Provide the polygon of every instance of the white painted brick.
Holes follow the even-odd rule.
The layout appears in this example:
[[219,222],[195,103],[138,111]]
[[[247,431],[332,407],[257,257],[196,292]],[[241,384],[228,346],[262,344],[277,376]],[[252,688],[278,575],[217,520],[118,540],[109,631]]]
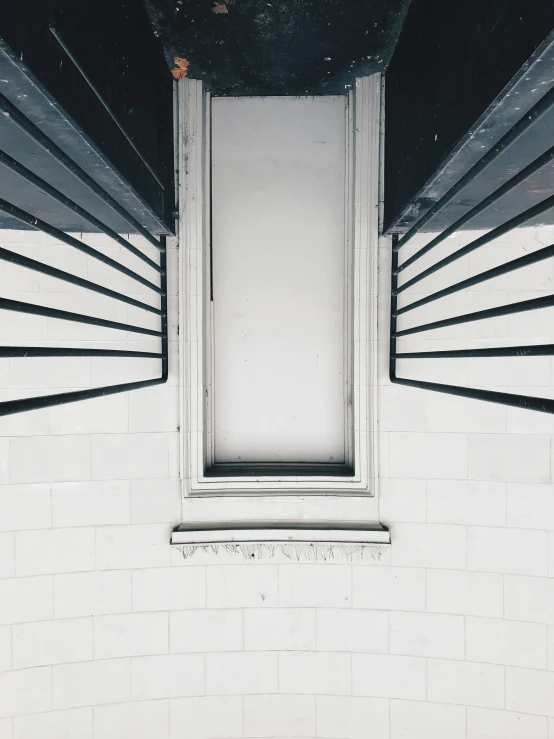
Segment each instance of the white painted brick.
[[390,450],[391,472],[392,476],[397,477],[456,479],[465,479],[467,475],[467,437],[461,434],[401,433],[390,433]]
[[434,524],[396,524],[393,529],[394,545],[392,549],[392,564],[397,565],[404,565],[412,567],[441,567],[455,569],[466,569],[466,529],[462,526]]
[[473,708],[467,708],[467,739],[496,739],[500,737],[504,739],[547,739],[547,721],[545,717],[520,714],[507,711]]
[[207,606],[213,608],[221,608],[276,606],[278,602],[278,565],[241,566],[233,565],[216,565],[207,567]]
[[95,563],[95,551],[94,528],[87,528],[56,529],[32,531],[21,531],[16,534],[16,571],[18,576],[84,571],[94,569]]
[[130,523],[130,513],[129,483],[125,481],[113,481],[109,482],[82,482],[56,483],[52,485],[52,495],[53,519],[55,527],[62,527]]
[[39,621],[43,619],[52,618],[52,577],[25,577],[21,578],[0,581],[0,624],[14,624],[26,621]]
[[159,568],[135,571],[132,574],[132,611],[141,611],[184,610],[188,608],[201,608],[206,606],[206,580],[204,567],[187,567]]
[[295,694],[309,693],[337,695],[347,695],[351,693],[351,660],[350,655],[330,652],[281,652],[279,656],[279,692]]
[[274,693],[278,692],[278,663],[279,655],[274,652],[236,652],[234,653],[215,653],[206,655],[206,694],[211,695],[234,695]]
[[216,652],[241,650],[243,646],[243,629],[242,612],[238,610],[202,610],[174,612],[170,614],[170,649],[171,653],[180,652]]
[[351,607],[351,575],[350,568],[327,563],[325,564],[311,564],[283,565],[279,567],[279,602],[280,606],[305,607]]
[[0,673],[12,669],[12,626],[0,626]]
[[[0,417],[0,436],[4,437],[15,436],[35,436],[46,435],[50,433],[49,413],[48,409],[36,409],[36,410],[13,414],[6,416]],[[27,391],[0,390],[0,401],[14,400],[28,395]],[[9,439],[5,438],[0,443],[0,449],[4,446],[9,448]],[[0,471],[2,467],[2,462],[0,462]]]
[[504,708],[504,668],[499,666],[479,664],[468,662],[429,659],[428,664],[428,700],[443,703],[450,703],[495,708]]
[[14,577],[15,573],[15,535],[12,531],[8,533],[0,533],[0,579]]
[[485,483],[470,481],[441,481],[429,480],[427,484],[427,521],[436,523],[459,524],[481,526],[504,526],[506,522],[506,485],[502,483],[489,482]]
[[25,358],[10,358],[10,384],[12,388],[73,388],[82,389],[90,386],[90,359],[86,357],[64,357],[62,361],[56,357],[23,357]]
[[547,631],[545,625],[493,619],[471,617],[466,619],[466,658],[471,661],[492,663],[533,668],[546,668]]
[[266,737],[279,737],[283,739],[290,737],[311,737],[315,735],[315,700],[313,696],[290,695],[272,695],[262,696],[253,695],[244,697],[244,736],[262,739]]
[[416,569],[396,567],[377,567],[353,566],[353,604],[355,608],[406,610],[425,610],[425,571]]
[[534,575],[547,575],[547,544],[545,532],[529,531],[513,529],[483,528],[468,528],[468,570],[475,570],[511,574]]
[[554,622],[554,580],[545,578],[506,576],[504,582],[505,618],[549,624]]
[[0,529],[4,531],[26,529],[50,528],[52,524],[52,513],[50,491],[50,486],[46,484],[39,484],[35,485],[8,485],[0,487]]
[[176,654],[154,656],[136,657],[131,659],[131,696],[133,700],[145,700],[205,695],[205,682],[204,655],[198,654],[186,655]]
[[150,523],[177,523],[181,521],[181,492],[179,480],[165,479],[161,480],[131,480],[131,520],[133,524]]
[[105,571],[58,575],[54,575],[54,612],[56,618],[68,618],[126,612],[131,610],[131,573],[122,571]]
[[459,659],[464,659],[464,620],[462,616],[444,615],[425,613],[393,612],[390,616],[390,653],[394,654]]
[[[426,393],[427,407],[427,431],[434,432],[479,433],[506,433],[506,407],[504,406],[441,393]],[[415,430],[423,430],[421,426]]]
[[92,445],[92,479],[98,480],[107,479],[123,479],[162,478],[168,476],[168,434],[144,434],[121,434],[95,435],[91,437]]
[[118,569],[160,567],[169,566],[170,562],[169,547],[169,530],[166,525],[154,524],[152,525],[112,526],[98,529],[96,538],[97,552],[97,568],[101,570],[108,569]]
[[391,739],[451,739],[466,739],[466,710],[464,706],[446,705],[410,701],[392,700],[390,708],[391,732]]
[[114,659],[96,661],[77,664],[57,665],[52,668],[53,686],[53,709],[61,709],[93,705],[124,702],[130,700],[130,659]]
[[14,668],[17,669],[91,660],[93,655],[92,632],[92,619],[85,619],[46,621],[38,623],[19,624],[13,627],[13,646]]
[[97,659],[167,653],[169,641],[168,624],[168,614],[163,612],[157,613],[144,613],[98,616],[94,618],[94,655]]
[[404,698],[410,700],[426,700],[426,660],[422,658],[390,655],[353,654],[352,659],[352,694],[357,695],[363,695],[375,697]]
[[24,437],[11,439],[10,454],[10,482],[15,483],[50,482],[73,480],[85,480],[90,479],[91,462],[90,455],[90,439],[85,436],[45,436],[41,437]]
[[550,478],[550,441],[548,436],[528,435],[492,435],[480,434],[469,436],[468,441],[469,478],[483,480],[534,482],[548,482]]
[[389,622],[388,614],[382,611],[376,611],[352,609],[337,610],[331,609],[320,609],[317,614],[317,649],[324,651],[357,652],[388,652]]
[[12,729],[12,723],[13,723],[11,718],[0,719],[0,739],[14,739],[14,735]]
[[317,736],[326,739],[378,739],[389,736],[389,703],[387,699],[377,698],[342,696],[318,696],[316,700],[317,730]]
[[170,739],[183,739],[184,733],[187,739],[232,739],[243,736],[243,720],[242,697],[238,696],[212,696],[208,697],[191,697],[174,699],[170,701]]
[[176,432],[179,424],[179,389],[165,384],[141,389],[129,394],[129,431],[134,432]]
[[26,716],[16,717],[14,721],[14,739],[93,739],[93,727],[92,708],[86,707]]
[[501,574],[477,573],[447,570],[428,570],[427,575],[427,610],[434,612],[497,617],[501,617],[503,613],[503,582]]
[[[539,413],[535,411],[518,408],[507,407],[507,431],[511,434],[554,434],[554,417],[549,413]],[[539,388],[533,387],[518,388],[516,392],[526,395],[552,398],[552,386]],[[525,338],[529,341],[529,336]]]
[[554,672],[554,624],[548,627],[548,634],[547,657],[547,669]]
[[379,518],[382,523],[395,522],[426,522],[426,484],[425,480],[382,478],[380,482],[379,495]]
[[53,407],[49,409],[50,419],[50,433],[55,434],[77,434],[122,433],[128,431],[128,406],[130,393],[120,393],[102,397],[89,399],[75,403],[71,403]]
[[266,609],[258,608],[244,610],[244,649],[249,650],[314,650],[316,645],[316,614],[314,609],[302,609],[284,608]]
[[10,461],[11,457],[10,440],[9,438],[0,438],[0,483],[7,483],[10,479]]
[[47,667],[29,669],[0,673],[0,718],[45,712],[52,709],[52,687],[51,668]]
[[379,429],[383,431],[419,431],[425,428],[426,400],[427,395],[417,389],[395,385],[390,385],[379,388],[378,419]]
[[506,708],[511,711],[518,711],[522,713],[536,714],[554,717],[554,672],[508,667],[506,671]]
[[525,484],[509,483],[507,493],[507,525],[519,528],[546,529],[554,531],[554,485],[542,484]]
[[550,577],[554,577],[554,532],[548,532],[548,573]]
[[124,737],[133,737],[133,739],[169,739],[169,701],[160,701],[149,701],[137,702],[116,705],[100,706],[94,708],[94,739],[120,739]]

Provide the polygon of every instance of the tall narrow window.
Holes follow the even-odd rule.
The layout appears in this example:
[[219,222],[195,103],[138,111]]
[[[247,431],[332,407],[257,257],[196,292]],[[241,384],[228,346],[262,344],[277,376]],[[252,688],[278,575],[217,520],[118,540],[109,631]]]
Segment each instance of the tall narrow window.
[[213,98],[211,108],[211,236],[212,282],[211,291],[212,365],[213,463],[209,474],[269,473],[350,475],[352,430],[348,412],[351,384],[348,260],[348,221],[349,183],[347,179],[347,98],[343,96],[320,97],[243,97]]

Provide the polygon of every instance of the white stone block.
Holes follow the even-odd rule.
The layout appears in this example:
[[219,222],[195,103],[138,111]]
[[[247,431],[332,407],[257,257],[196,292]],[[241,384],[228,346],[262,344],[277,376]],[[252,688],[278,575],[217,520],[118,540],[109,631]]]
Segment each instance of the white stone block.
[[170,565],[169,540],[170,533],[168,526],[160,524],[150,525],[113,526],[98,528],[96,541],[97,547],[97,566],[98,570],[115,569],[134,569],[154,567],[164,567]]
[[274,652],[233,652],[231,653],[212,653],[206,655],[206,695],[234,695],[278,693],[278,665],[279,655]]
[[[477,433],[506,433],[506,406],[493,404],[443,393],[430,392],[425,394],[427,401],[427,431],[434,432]],[[440,359],[434,361],[441,363]],[[457,360],[447,360],[451,362]]]
[[192,697],[172,699],[170,703],[170,739],[182,739],[184,735],[189,739],[233,739],[243,736],[243,709],[241,696],[211,696],[207,697]]
[[51,710],[52,706],[52,680],[50,667],[41,667],[37,668],[0,673],[0,718],[19,716],[27,714],[39,713]]
[[462,434],[401,433],[390,433],[390,454],[391,476],[396,477],[418,478],[463,479],[467,478],[467,437]]
[[379,388],[378,405],[378,426],[381,431],[420,431],[425,428],[427,394],[416,389],[398,385],[389,385]]
[[0,530],[7,531],[13,530],[50,528],[52,524],[52,511],[50,489],[49,484],[38,484],[36,485],[6,485],[0,487]]
[[397,565],[403,565],[413,567],[465,569],[466,565],[466,528],[462,526],[435,524],[396,524],[393,530],[394,544],[392,548],[392,564]]
[[353,654],[352,659],[352,691],[354,695],[362,695],[374,697],[404,698],[410,700],[426,700],[426,678],[427,672],[425,659],[418,657],[387,655]]
[[133,739],[169,739],[169,702],[165,700],[157,700],[155,701],[138,701],[116,705],[98,706],[94,708],[94,739],[121,739],[125,737],[133,737]]
[[481,434],[469,436],[468,441],[469,479],[515,482],[550,482],[550,440],[548,436],[528,435],[492,435]]
[[315,700],[314,696],[290,695],[270,695],[264,696],[253,695],[244,697],[244,736],[261,738],[278,737],[282,739],[297,737],[311,737],[315,735]]
[[243,629],[242,612],[238,610],[221,610],[198,610],[174,612],[170,614],[170,652],[175,653],[210,652],[236,651],[243,649]]
[[4,672],[12,669],[12,626],[0,626],[0,672]]
[[429,659],[428,664],[428,690],[427,699],[433,702],[446,703],[495,708],[504,708],[504,668],[496,665],[486,665],[467,662]]
[[351,572],[348,566],[325,563],[323,564],[305,564],[285,565],[279,566],[279,605],[289,607],[351,607]]
[[147,700],[205,695],[205,672],[204,665],[205,659],[203,654],[174,654],[154,656],[136,657],[131,659],[131,694],[132,700]]
[[505,483],[445,480],[446,481],[428,480],[427,485],[427,521],[436,523],[457,524],[481,526],[504,526],[506,522],[506,487]]
[[506,708],[511,711],[516,711],[529,714],[535,714],[554,717],[554,672],[547,672],[539,670],[524,669],[509,667],[506,671]]
[[142,613],[98,616],[94,618],[94,659],[104,659],[117,657],[136,656],[167,653],[169,644],[168,621],[168,614],[163,612],[157,613]]
[[427,610],[433,612],[498,617],[503,617],[503,584],[502,575],[498,574],[480,573],[446,570],[428,570],[427,575]]
[[531,484],[509,483],[507,493],[507,525],[517,528],[546,529],[554,531],[554,485],[546,484]]
[[0,579],[7,578],[11,578],[15,576],[15,535],[12,531],[7,533],[0,533]]
[[322,651],[359,652],[383,653],[388,651],[389,633],[389,619],[388,614],[382,611],[377,611],[353,609],[320,609],[317,613],[317,648]]
[[382,698],[356,697],[346,696],[318,696],[316,700],[317,736],[326,739],[379,739],[389,736],[389,700]]
[[96,435],[91,436],[92,446],[92,479],[98,480],[107,479],[128,479],[159,478],[168,477],[168,434],[158,434],[138,433],[136,434],[118,434]]
[[106,571],[102,572],[90,572],[54,575],[54,612],[56,618],[70,618],[127,612],[131,610],[131,572],[121,571]]
[[316,645],[316,613],[313,609],[275,608],[256,608],[244,610],[244,649],[249,650],[314,650]]
[[60,711],[53,711],[46,713],[27,716],[22,716],[14,718],[14,739],[93,739],[93,727],[92,708],[87,707]]
[[392,567],[369,567],[361,566],[353,566],[353,589],[354,593],[353,606],[357,608],[392,610],[425,610],[425,571],[412,568]]
[[179,388],[165,384],[158,386],[148,387],[132,392],[129,397],[129,429],[130,433],[145,432],[176,432],[179,424]]
[[466,739],[466,710],[464,706],[435,704],[422,702],[399,700],[392,700],[390,708],[391,732],[391,739],[452,739]]
[[467,708],[467,739],[493,739],[497,737],[508,739],[547,739],[547,721],[546,717],[520,714],[507,711],[473,708]]
[[394,654],[457,659],[464,659],[464,621],[463,616],[433,614],[427,613],[392,612],[390,616],[390,653]]
[[88,481],[84,482],[56,483],[52,485],[52,502],[54,527],[88,526],[110,524],[125,524],[130,522],[130,506],[129,481],[114,481],[106,482]]
[[206,579],[204,567],[187,567],[159,568],[133,571],[132,576],[132,611],[161,611],[184,610],[188,608],[203,608],[206,604]]
[[93,527],[85,528],[57,529],[30,531],[21,531],[16,534],[16,571],[18,576],[61,573],[92,570],[95,566],[95,534]]
[[93,655],[92,630],[92,618],[83,619],[47,621],[36,623],[18,624],[13,627],[13,646],[14,668],[17,669],[75,662],[82,662],[91,660]]
[[379,482],[379,518],[382,523],[415,522],[426,522],[426,480],[408,479],[382,478]]
[[554,580],[546,578],[507,576],[504,579],[504,588],[505,618],[549,624],[554,622]]
[[471,661],[482,662],[533,668],[546,668],[547,639],[546,625],[485,618],[468,617],[466,621],[466,658]]
[[76,707],[125,702],[130,699],[130,659],[112,659],[88,662],[77,664],[57,665],[52,668],[53,688],[53,706],[55,710]]
[[131,480],[131,520],[133,524],[162,523],[180,523],[182,519],[181,514],[181,484],[179,480],[166,479],[150,480]]
[[10,624],[14,623],[38,621],[52,618],[53,614],[52,602],[53,600],[52,579],[50,576],[34,577],[0,580],[0,624]]
[[547,575],[547,541],[545,532],[511,529],[470,527],[468,531],[468,569],[487,572],[497,572],[509,574],[536,575]]
[[347,695],[351,693],[351,660],[350,655],[346,654],[326,652],[280,652],[279,657],[279,692],[294,694],[314,694]]
[[[15,437],[11,439],[10,454],[10,482],[15,483],[50,482],[73,480],[85,480],[90,479],[90,439],[85,436],[39,436],[35,437]],[[2,465],[0,461],[0,471]]]
[[278,566],[273,564],[252,566],[245,565],[235,565],[207,566],[207,605],[211,608],[224,608],[276,606],[278,602]]

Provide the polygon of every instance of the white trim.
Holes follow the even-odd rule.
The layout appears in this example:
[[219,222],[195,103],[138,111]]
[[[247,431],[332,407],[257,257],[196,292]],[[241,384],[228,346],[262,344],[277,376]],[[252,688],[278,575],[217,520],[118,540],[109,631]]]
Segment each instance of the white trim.
[[376,446],[377,278],[379,137],[380,74],[356,80],[356,88],[349,107],[353,115],[353,155],[349,161],[350,178],[353,170],[353,250],[349,250],[353,258],[352,319],[352,405],[355,473],[352,477],[301,476],[221,477],[204,476],[205,456],[211,444],[207,443],[206,389],[210,379],[207,373],[206,349],[210,351],[211,344],[210,317],[206,315],[204,297],[208,288],[209,200],[206,190],[209,171],[209,98],[204,97],[200,81],[185,79],[178,82],[179,115],[180,293],[180,341],[182,401],[182,471],[185,497],[223,495],[306,495],[375,496],[377,489],[377,451]]

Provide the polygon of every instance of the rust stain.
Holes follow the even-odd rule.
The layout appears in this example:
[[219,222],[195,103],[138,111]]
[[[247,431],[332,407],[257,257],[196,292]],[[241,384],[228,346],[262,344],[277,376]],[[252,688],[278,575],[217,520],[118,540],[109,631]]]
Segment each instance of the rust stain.
[[228,8],[225,2],[219,1],[221,0],[216,0],[213,7],[212,12],[215,14],[228,14],[229,12]]
[[187,59],[175,56],[174,61],[175,67],[171,71],[173,78],[177,80],[187,77],[190,62]]

